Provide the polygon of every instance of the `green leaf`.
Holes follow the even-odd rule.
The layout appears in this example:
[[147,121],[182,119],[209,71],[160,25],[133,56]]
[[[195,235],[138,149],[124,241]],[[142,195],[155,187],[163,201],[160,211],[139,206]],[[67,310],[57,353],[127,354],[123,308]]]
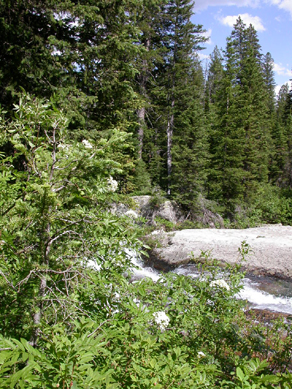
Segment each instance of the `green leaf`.
[[237,376],[242,382],[245,381],[245,376],[241,368],[239,367],[237,367],[236,370],[236,374]]

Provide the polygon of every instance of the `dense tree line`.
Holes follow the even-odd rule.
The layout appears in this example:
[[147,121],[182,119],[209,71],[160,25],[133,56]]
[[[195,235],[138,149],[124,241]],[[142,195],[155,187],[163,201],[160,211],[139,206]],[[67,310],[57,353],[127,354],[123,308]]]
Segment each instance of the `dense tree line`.
[[[274,95],[273,60],[269,53],[263,57],[255,29],[238,20],[223,52],[215,48],[205,75],[198,54],[204,42],[203,26],[191,23],[193,2],[186,0],[0,0],[0,359],[0,385],[2,389],[21,388],[105,389],[124,388],[219,388],[291,389],[291,327],[289,322],[263,326],[247,319],[244,312],[245,302],[235,298],[242,287],[243,274],[239,267],[222,269],[207,254],[198,279],[173,274],[163,275],[158,283],[148,279],[132,281],[131,253],[141,251],[141,219],[134,223],[132,211],[120,216],[114,212],[113,205],[122,201],[133,207],[132,200],[123,194],[160,192],[178,201],[191,219],[206,205],[220,208],[230,220],[243,215],[251,221],[291,221],[292,151],[292,93],[285,84],[276,100]],[[243,261],[248,249],[244,243],[240,250]]]
[[129,132],[132,138],[132,146],[120,158],[128,162],[128,168],[119,176],[120,188],[123,192],[150,193],[155,187],[177,201],[191,214],[195,212],[200,198],[207,198],[222,206],[226,215],[233,214],[239,206],[248,207],[255,203],[264,187],[266,192],[277,192],[277,198],[285,192],[286,197],[292,185],[291,164],[291,91],[284,84],[277,99],[274,92],[273,61],[270,52],[263,56],[256,30],[238,19],[223,51],[215,48],[210,58],[207,71],[202,68],[198,54],[204,43],[203,26],[192,22],[192,0],[94,1],[20,1],[1,1],[0,102],[2,107],[11,117],[12,107],[22,90],[40,97],[50,98],[70,119],[69,127],[75,140],[81,141],[85,137],[97,139],[102,136],[108,136],[114,128]]

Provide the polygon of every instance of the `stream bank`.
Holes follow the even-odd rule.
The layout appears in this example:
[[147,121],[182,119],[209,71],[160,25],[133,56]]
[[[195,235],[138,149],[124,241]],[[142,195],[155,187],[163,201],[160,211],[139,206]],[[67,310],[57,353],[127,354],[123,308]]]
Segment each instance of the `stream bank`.
[[[149,261],[157,268],[174,268],[180,265],[189,263],[194,258],[202,258],[202,252],[210,254],[212,258],[216,259],[223,264],[225,263],[234,264],[241,263],[243,270],[255,275],[265,275],[292,280],[292,226],[271,225],[260,227],[244,229],[191,229],[171,232],[155,231],[147,238],[155,241],[155,245],[149,252]],[[239,249],[241,246],[242,242],[247,242],[249,250],[242,263]]]

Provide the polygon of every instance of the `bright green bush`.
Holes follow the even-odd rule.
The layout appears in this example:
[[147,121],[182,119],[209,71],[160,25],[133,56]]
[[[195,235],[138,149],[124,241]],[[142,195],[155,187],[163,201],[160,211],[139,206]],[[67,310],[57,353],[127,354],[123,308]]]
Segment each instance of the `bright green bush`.
[[[242,275],[237,268],[220,269],[216,261],[208,260],[201,268],[201,275],[198,279],[170,274],[163,276],[156,284],[148,278],[134,283],[125,278],[123,282],[112,285],[105,297],[106,301],[97,300],[94,288],[90,290],[91,308],[86,310],[92,315],[86,318],[81,316],[68,325],[60,323],[50,327],[43,324],[37,349],[32,347],[27,340],[1,338],[0,381],[3,388],[17,387],[44,388],[143,388],[290,388],[291,375],[284,373],[290,364],[290,356],[287,352],[292,344],[291,331],[287,332],[289,326],[282,323],[274,324],[273,328],[255,324],[247,320],[243,311],[244,303],[233,297],[240,290]],[[91,270],[88,274],[98,290],[103,271]],[[164,321],[157,320],[157,312],[163,312]],[[79,303],[84,303],[85,294]]]
[[220,269],[216,261],[206,258],[203,265],[198,265],[201,272],[197,279],[171,274],[164,275],[156,283],[149,279],[135,281],[131,280],[129,259],[124,248],[138,248],[135,226],[129,219],[112,215],[109,211],[111,201],[118,200],[114,191],[118,183],[110,178],[122,168],[115,160],[115,153],[127,136],[116,132],[111,139],[97,142],[87,139],[79,143],[73,143],[68,132],[66,118],[48,103],[34,100],[27,95],[16,108],[16,119],[8,124],[2,121],[1,144],[4,150],[0,166],[1,231],[0,278],[0,387],[4,389],[17,388],[107,389],[114,388],[164,389],[191,388],[291,388],[291,354],[292,338],[289,324],[278,323],[271,327],[256,324],[245,317],[245,303],[234,297],[241,287],[242,274],[239,267]]

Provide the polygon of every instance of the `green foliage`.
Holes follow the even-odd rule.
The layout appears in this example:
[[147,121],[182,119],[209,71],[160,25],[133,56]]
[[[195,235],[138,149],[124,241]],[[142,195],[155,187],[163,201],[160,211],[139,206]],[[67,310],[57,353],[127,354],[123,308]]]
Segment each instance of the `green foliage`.
[[180,230],[189,229],[193,229],[206,228],[206,225],[203,225],[203,223],[186,219],[182,222],[178,224],[177,229]]
[[[0,324],[2,333],[8,336],[12,333],[27,337],[33,342],[37,342],[40,321],[44,320],[48,325],[61,320],[66,322],[79,316],[78,312],[86,313],[86,308],[79,303],[79,297],[85,286],[90,290],[93,286],[93,281],[84,269],[89,259],[105,269],[115,268],[117,274],[122,272],[127,262],[127,257],[121,251],[122,245],[134,243],[134,226],[129,224],[125,219],[119,219],[108,211],[111,201],[117,200],[116,187],[118,183],[112,179],[112,175],[119,174],[122,167],[114,158],[119,158],[120,149],[127,146],[127,134],[115,131],[109,140],[102,139],[97,142],[85,139],[79,143],[73,140],[67,130],[68,121],[64,115],[49,103],[24,95],[15,109],[15,119],[9,123],[2,122],[1,143],[12,150],[0,161],[1,183],[1,218],[0,222],[1,238],[0,268],[2,279],[0,295],[1,304],[0,315]],[[105,279],[100,285],[100,294],[105,298],[101,288],[107,288]]]
[[160,188],[155,188],[154,192],[150,199],[149,204],[149,205],[153,210],[157,210],[165,203],[166,199],[166,198],[163,194]]
[[133,177],[133,187],[131,192],[132,192],[136,195],[147,195],[151,194],[152,189],[151,184],[151,179],[146,167],[146,165],[144,161],[140,159],[136,163],[134,172]]
[[176,229],[176,224],[170,221],[160,217],[155,217],[154,221],[155,221],[157,230],[158,229],[161,229],[161,227],[166,231],[172,231]]
[[[2,389],[21,388],[105,389],[118,388],[192,388],[291,389],[291,356],[292,336],[290,322],[276,322],[269,326],[258,324],[244,315],[245,303],[235,298],[241,287],[242,274],[239,266],[222,269],[208,254],[196,264],[201,272],[197,279],[173,274],[163,275],[156,283],[149,279],[132,281],[128,249],[140,249],[138,226],[127,217],[117,216],[110,212],[111,203],[122,200],[118,192],[151,193],[151,184],[158,185],[174,197],[192,215],[202,212],[198,200],[207,187],[209,196],[224,205],[233,226],[254,226],[262,221],[291,223],[291,91],[283,87],[274,113],[272,58],[268,53],[262,62],[256,31],[238,20],[229,40],[224,59],[217,49],[213,56],[204,98],[203,71],[196,54],[204,40],[202,26],[191,23],[192,4],[189,0],[101,1],[90,2],[19,0],[0,4],[0,58],[1,104],[0,129],[0,385]],[[165,200],[160,192],[153,195],[152,208],[158,208]],[[158,218],[155,222],[166,229],[175,227],[169,222]],[[39,97],[52,98],[50,102],[21,92],[22,87]],[[139,162],[133,164],[134,145],[138,145]],[[267,184],[268,177],[282,189]],[[133,135],[138,126],[138,143]],[[148,245],[158,245],[154,238]]]
[[99,358],[102,354],[105,358],[108,353],[106,349],[106,342],[102,334],[96,335],[96,329],[92,320],[86,319],[81,317],[79,321],[72,322],[72,332],[69,335],[64,324],[58,324],[51,327],[44,328],[41,344],[38,350],[34,348],[23,338],[20,342],[14,339],[10,340],[2,340],[3,345],[8,348],[1,356],[5,362],[2,366],[2,373],[10,372],[13,367],[20,362],[27,363],[26,366],[2,382],[3,388],[15,387],[16,383],[18,387],[42,388],[50,387],[55,388],[59,387],[66,388],[81,388],[78,384],[82,383],[82,388],[91,388],[96,386],[105,384],[105,388],[114,388],[116,385],[110,385],[112,380],[110,376],[112,372],[111,370],[104,371],[95,369],[94,359]]
[[88,0],[81,2],[48,0],[40,1],[15,0],[12,5],[9,1],[2,1],[0,7],[1,14],[0,25],[1,40],[0,47],[0,60],[1,64],[0,75],[1,93],[0,104],[12,113],[12,103],[16,103],[22,88],[41,98],[49,98],[53,95],[58,103],[58,107],[63,109],[70,121],[70,129],[74,137],[80,140],[80,136],[100,137],[100,132],[107,132],[111,127],[128,128],[133,121],[133,112],[137,106],[137,96],[134,90],[134,80],[137,72],[135,66],[140,54],[139,35],[134,16],[136,8],[135,2],[129,1],[118,2],[114,0],[109,2]]
[[253,203],[248,205],[238,204],[231,218],[225,220],[225,226],[229,228],[244,228],[255,227],[265,223],[281,223],[285,225],[291,225],[292,210],[291,195],[289,191],[285,191],[270,184],[266,184],[259,187]]
[[269,160],[272,146],[270,135],[271,122],[268,117],[267,88],[266,80],[262,69],[261,54],[256,31],[252,26],[246,27],[239,17],[228,40],[225,55],[226,64],[223,75],[218,74],[219,79],[215,97],[215,111],[216,115],[214,129],[212,133],[212,150],[211,182],[210,191],[214,198],[225,204],[231,212],[234,212],[236,205],[252,203],[255,199],[255,195],[261,183],[266,183],[268,179]]
[[[126,278],[119,286],[111,287],[106,296],[108,311],[106,316],[100,317],[100,305],[97,301],[92,287],[79,296],[80,303],[87,299],[93,303],[87,311],[91,318],[81,316],[65,324],[61,322],[51,326],[42,323],[37,349],[26,340],[1,337],[0,342],[0,380],[2,388],[58,388],[142,388],[208,388],[291,388],[291,375],[282,371],[290,362],[291,331],[288,325],[276,323],[273,328],[255,324],[246,319],[243,311],[244,303],[233,297],[240,290],[243,274],[239,272],[239,266],[220,269],[217,262],[205,255],[205,262],[199,266],[201,274],[197,279],[171,274],[165,275],[155,282],[148,278],[131,284]],[[99,289],[99,282],[103,277],[103,271],[92,271],[92,277],[95,281],[95,289]],[[246,252],[244,245],[242,255]]]

